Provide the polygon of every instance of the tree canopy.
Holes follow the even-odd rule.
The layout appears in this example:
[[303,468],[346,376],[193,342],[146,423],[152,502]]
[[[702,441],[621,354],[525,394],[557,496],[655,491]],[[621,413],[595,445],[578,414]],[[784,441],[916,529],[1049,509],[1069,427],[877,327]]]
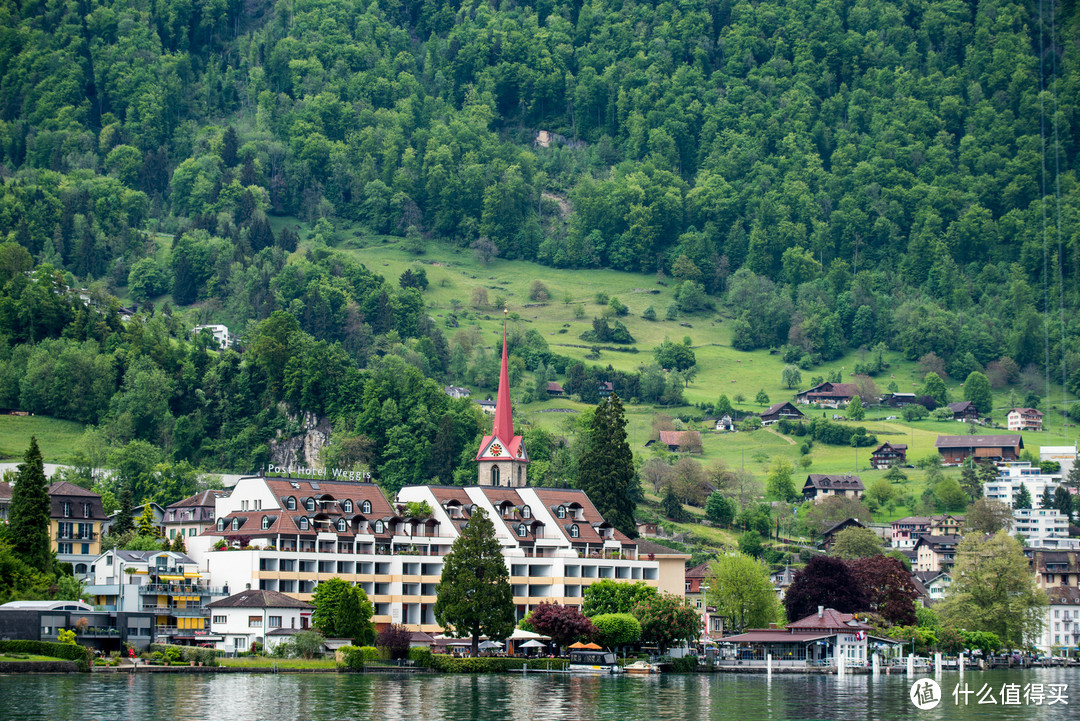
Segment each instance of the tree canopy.
[[768,568],[760,561],[741,553],[725,555],[710,564],[709,571],[707,602],[716,607],[716,613],[726,618],[731,627],[738,632],[751,628],[764,628],[778,619],[780,609],[775,589],[769,577]]

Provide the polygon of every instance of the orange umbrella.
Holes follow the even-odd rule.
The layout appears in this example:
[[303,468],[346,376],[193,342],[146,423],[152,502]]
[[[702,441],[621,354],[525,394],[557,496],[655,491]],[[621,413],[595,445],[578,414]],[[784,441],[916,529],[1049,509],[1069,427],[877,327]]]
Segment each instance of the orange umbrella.
[[567,648],[574,649],[599,650],[603,648],[595,643],[588,643],[576,642]]

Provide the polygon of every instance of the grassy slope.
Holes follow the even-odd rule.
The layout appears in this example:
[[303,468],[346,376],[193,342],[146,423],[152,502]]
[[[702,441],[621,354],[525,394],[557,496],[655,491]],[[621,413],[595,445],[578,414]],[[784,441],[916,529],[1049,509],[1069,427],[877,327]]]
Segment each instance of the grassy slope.
[[0,415],[0,458],[8,461],[21,459],[30,442],[31,435],[36,437],[45,462],[51,463],[66,462],[74,451],[75,443],[83,433],[83,426],[79,423],[42,416],[16,416]]

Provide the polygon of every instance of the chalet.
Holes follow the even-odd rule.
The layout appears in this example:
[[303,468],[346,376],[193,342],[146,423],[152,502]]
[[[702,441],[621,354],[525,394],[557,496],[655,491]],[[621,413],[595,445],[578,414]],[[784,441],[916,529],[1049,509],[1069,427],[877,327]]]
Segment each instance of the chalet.
[[970,401],[963,401],[948,404],[948,408],[953,412],[953,420],[962,422],[971,421],[979,421],[980,417],[977,407]]
[[660,431],[659,443],[667,446],[669,451],[674,452],[702,452],[702,443],[699,431]]
[[952,581],[951,576],[947,571],[913,571],[911,580],[923,597],[924,605],[935,602],[944,600],[948,588]]
[[855,527],[862,528],[866,528],[866,525],[854,518],[848,518],[835,524],[824,532],[820,544],[826,551],[831,550],[836,534],[846,529]]
[[796,394],[796,401],[805,404],[815,404],[827,407],[837,408],[850,402],[854,396],[858,395],[856,385],[852,383],[838,383],[826,382],[814,387]]
[[469,397],[471,395],[471,391],[467,388],[454,386],[453,385],[444,387],[444,393],[450,397],[456,399]]
[[919,571],[946,571],[952,568],[955,561],[956,548],[962,538],[958,535],[924,535],[915,543],[916,560],[912,570]]
[[716,421],[715,428],[716,431],[729,432],[735,431],[735,422],[729,414],[726,414]]
[[762,425],[767,426],[783,419],[790,420],[798,420],[804,418],[804,414],[800,411],[790,402],[781,402],[771,406],[761,414]]
[[1007,415],[1007,428],[1011,431],[1019,431],[1032,430],[1037,431],[1042,430],[1042,426],[1044,414],[1037,409],[1029,408],[1013,408]]
[[804,500],[818,501],[831,495],[846,496],[861,498],[865,490],[864,485],[860,477],[855,475],[842,475],[810,474],[805,482],[803,490]]
[[489,399],[475,401],[485,415],[494,415],[496,410],[496,401]]
[[879,470],[889,468],[894,465],[902,465],[906,463],[906,456],[908,445],[899,443],[895,444],[885,442],[879,446],[872,452],[870,463],[872,468]]
[[613,383],[609,381],[601,381],[598,386],[598,393],[599,397],[604,398],[609,397],[614,391],[613,387]]
[[565,393],[563,387],[558,382],[552,381],[548,381],[546,391],[550,397],[562,397]]
[[973,456],[978,461],[984,460],[999,461],[1016,461],[1024,447],[1022,437],[1018,435],[1004,435],[950,436],[939,436],[935,444],[945,465],[958,465]]
[[913,393],[887,393],[881,397],[881,404],[890,407],[897,408],[901,408],[905,406],[915,404],[917,396]]

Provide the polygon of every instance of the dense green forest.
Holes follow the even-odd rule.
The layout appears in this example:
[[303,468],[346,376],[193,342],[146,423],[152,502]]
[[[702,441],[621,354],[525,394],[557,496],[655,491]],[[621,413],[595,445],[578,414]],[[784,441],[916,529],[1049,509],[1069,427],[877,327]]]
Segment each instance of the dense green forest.
[[[565,267],[604,267],[653,273],[678,289],[668,319],[720,310],[731,319],[736,349],[773,348],[805,370],[854,348],[884,345],[960,378],[983,369],[997,386],[1047,374],[1080,392],[1080,54],[1077,4],[1002,0],[733,2],[728,0],[547,2],[177,0],[0,0],[0,357],[0,405],[99,425],[111,445],[148,443],[158,461],[247,471],[264,464],[274,433],[296,430],[296,410],[332,417],[342,463],[373,467],[388,485],[468,476],[472,440],[483,425],[472,407],[440,393],[446,381],[495,387],[498,357],[467,335],[450,343],[425,312],[423,276],[384,279],[336,250],[343,222],[403,238],[417,254],[434,237],[483,253]],[[512,339],[518,368],[567,375],[568,389],[591,401],[604,372],[552,354],[541,335],[518,330]],[[178,316],[193,305],[248,324],[243,355],[212,352]],[[632,375],[616,379],[628,397],[665,397],[664,382]],[[563,471],[574,463],[557,441],[537,438],[533,457]],[[141,303],[136,322],[121,322],[116,295]]]

